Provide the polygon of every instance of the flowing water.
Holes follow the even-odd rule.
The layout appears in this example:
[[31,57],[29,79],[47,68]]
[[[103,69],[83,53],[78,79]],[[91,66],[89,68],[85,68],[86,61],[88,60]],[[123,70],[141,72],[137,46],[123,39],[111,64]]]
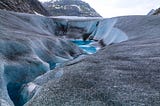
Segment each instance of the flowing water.
[[78,39],[80,40],[72,40],[70,41],[77,45],[84,51],[89,54],[91,54],[96,53],[98,49],[90,44],[94,41],[89,40],[85,41]]

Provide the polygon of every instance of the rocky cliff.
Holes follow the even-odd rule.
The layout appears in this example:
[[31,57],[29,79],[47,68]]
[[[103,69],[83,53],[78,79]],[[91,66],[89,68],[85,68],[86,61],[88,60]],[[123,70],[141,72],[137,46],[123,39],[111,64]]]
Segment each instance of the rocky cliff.
[[156,10],[155,11],[153,14],[154,15],[160,15],[160,8],[159,8]]
[[0,0],[0,9],[4,9],[5,10],[18,12],[29,13],[37,13],[45,15],[49,15],[49,14],[41,4],[38,0]]
[[100,17],[100,16],[94,9],[89,6],[90,5],[80,0],[50,0],[52,1],[43,3],[43,6],[52,14],[50,15],[57,16],[78,16],[93,17]]

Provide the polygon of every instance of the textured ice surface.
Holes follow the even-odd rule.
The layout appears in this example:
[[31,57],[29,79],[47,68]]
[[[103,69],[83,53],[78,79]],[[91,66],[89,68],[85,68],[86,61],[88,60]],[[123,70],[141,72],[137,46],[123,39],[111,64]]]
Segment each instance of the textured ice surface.
[[[27,83],[33,80],[38,76],[43,74],[50,70],[55,68],[57,64],[59,64],[70,59],[72,59],[84,53],[82,50],[72,43],[61,37],[62,36],[69,37],[73,39],[76,38],[80,38],[85,39],[90,36],[99,37],[103,39],[95,39],[98,40],[104,40],[104,43],[109,44],[117,41],[117,36],[118,30],[114,37],[106,38],[109,34],[114,28],[110,26],[116,22],[109,21],[101,18],[89,18],[81,17],[83,18],[71,17],[47,17],[35,15],[27,14],[22,14],[11,12],[4,11],[0,10],[0,56],[2,65],[1,68],[1,74],[2,88],[0,88],[4,91],[1,97],[3,99],[10,104],[13,105],[12,100],[16,105],[20,105],[24,103],[31,97],[33,92],[32,91],[30,95],[30,88],[27,88],[28,86],[25,87],[28,93],[23,95],[23,93],[21,94],[25,101],[20,102],[19,95],[19,91],[24,83]],[[91,54],[96,52],[96,48],[89,45],[80,45],[79,47],[83,48],[87,53]],[[108,23],[107,26],[103,25],[103,21]],[[102,31],[101,25],[104,29]],[[120,36],[124,36],[121,33]],[[104,31],[106,33],[101,33]],[[57,74],[60,76],[62,74]]]
[[[66,106],[123,106],[145,106],[160,106],[160,69],[160,42],[160,16],[128,16],[126,17],[118,17],[114,27],[119,29],[127,35],[128,39],[127,41],[114,44],[104,47],[103,49],[92,55],[87,56],[83,56],[74,60],[68,62],[62,67],[57,68],[53,71],[51,71],[41,76],[41,78],[35,80],[34,82],[43,86],[25,106],[39,105],[43,104],[44,105],[59,106],[57,105]],[[63,74],[60,78],[56,79],[53,77],[59,70],[63,70]]]
[[20,90],[20,96],[19,105],[23,105],[25,103],[29,100],[31,99],[31,98],[34,94],[37,89],[39,89],[39,86],[37,84],[30,82],[30,83],[23,85]]
[[63,74],[63,70],[59,70],[61,71],[56,72],[55,77],[56,78],[60,78]]
[[[72,43],[67,41],[67,40],[56,37],[54,33],[57,25],[55,24],[54,20],[46,17],[28,14],[23,14],[12,12],[11,12],[0,10],[0,98],[3,104],[9,105],[13,106],[13,101],[15,105],[21,105],[19,95],[20,97],[20,92],[21,86],[25,83],[27,83],[33,80],[38,76],[43,74],[52,69],[55,68],[56,64],[59,63],[63,62],[78,56],[84,52]],[[33,90],[35,86],[30,86],[29,85],[27,89],[28,93],[23,95],[30,95],[29,93]]]
[[[28,103],[32,103],[36,98],[41,101],[39,105],[41,105],[42,100],[36,97],[39,95],[45,100],[46,99],[47,103],[53,102],[48,100],[49,97],[43,98],[40,92],[44,92],[42,90],[50,86],[50,83],[54,83],[52,85],[56,87],[62,84],[63,87],[69,88],[69,92],[68,89],[60,90],[65,92],[58,92],[58,97],[52,97],[54,98],[58,98],[58,100],[54,99],[57,103],[62,100],[62,103],[64,103],[63,96],[69,99],[69,105],[71,99],[75,101],[75,97],[79,96],[78,91],[81,95],[79,99],[83,99],[83,94],[86,94],[86,90],[94,85],[99,83],[103,85],[103,81],[106,85],[109,80],[106,79],[101,82],[101,78],[108,78],[115,75],[113,71],[114,67],[118,67],[118,70],[131,70],[123,67],[123,63],[120,67],[115,66],[122,63],[118,63],[118,61],[124,60],[124,66],[128,66],[128,58],[123,57],[121,59],[120,56],[124,56],[128,55],[125,51],[133,52],[129,49],[130,45],[134,51],[135,50],[133,46],[135,44],[140,40],[147,42],[151,39],[160,39],[156,37],[159,36],[159,17],[154,16],[148,17],[150,16],[142,17],[140,16],[124,17],[108,19],[96,18],[92,18],[54,17],[48,17],[26,14],[22,14],[11,12],[4,11],[0,10],[0,83],[0,98],[3,103],[4,104],[13,106],[13,102],[17,105],[21,105],[31,99]],[[79,47],[84,49],[89,53],[95,52],[97,48],[91,46],[94,45],[99,46],[96,42],[92,42],[92,43],[85,41],[87,45],[85,45],[81,42],[76,42],[80,45],[78,46],[64,39],[68,37],[73,39],[80,38],[85,40],[89,37],[101,43],[102,41],[105,45],[109,45],[102,54],[97,56],[97,54],[93,55],[93,57],[85,59],[85,56],[79,57],[78,56],[84,53]],[[105,104],[102,102],[107,100],[101,96],[96,96],[105,93],[100,91],[106,90],[104,88],[108,87],[108,91],[111,84],[102,86],[102,88],[92,89],[90,93],[94,93],[94,89],[96,91],[94,95],[89,95],[84,99],[91,100],[90,104]],[[133,53],[135,56],[140,55],[145,56],[149,49],[145,48],[145,50],[138,52]],[[63,62],[67,62],[64,65],[65,70],[63,70],[63,66],[59,65],[55,70],[50,72],[50,70],[55,68],[59,64]],[[110,51],[106,51],[113,45],[114,47],[114,43],[118,43],[117,48],[109,49]],[[76,91],[77,87],[80,88],[85,88],[84,92],[81,92],[81,90]],[[86,105],[85,101],[82,103],[81,100],[78,102],[74,101],[74,102],[83,104]],[[116,53],[115,51],[122,46],[124,46]],[[68,60],[76,58],[77,56],[78,58],[72,61],[68,61]],[[108,67],[108,64],[115,65],[112,67]],[[50,92],[45,92],[44,96],[46,94],[50,95]],[[122,45],[129,42],[129,46],[127,45]],[[93,69],[96,73],[91,73]],[[92,98],[98,101],[92,101]],[[110,70],[106,72],[102,70]],[[67,94],[71,95],[68,98]],[[140,63],[137,60],[136,63]],[[96,87],[100,87],[97,84]],[[114,85],[115,88],[118,85]],[[158,54],[159,52],[154,51]],[[53,93],[51,89],[51,94]],[[64,93],[66,95],[61,95]],[[156,43],[158,45],[156,40],[155,44]],[[152,59],[152,56],[149,57]],[[135,57],[131,55],[133,58]],[[126,99],[120,98],[124,100]]]

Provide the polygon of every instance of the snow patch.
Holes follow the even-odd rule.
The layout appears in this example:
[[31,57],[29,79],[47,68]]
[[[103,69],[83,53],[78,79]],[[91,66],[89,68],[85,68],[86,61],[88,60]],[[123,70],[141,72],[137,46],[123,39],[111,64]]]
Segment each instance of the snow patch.
[[40,14],[35,11],[34,12],[35,14],[41,16],[45,16],[41,14]]

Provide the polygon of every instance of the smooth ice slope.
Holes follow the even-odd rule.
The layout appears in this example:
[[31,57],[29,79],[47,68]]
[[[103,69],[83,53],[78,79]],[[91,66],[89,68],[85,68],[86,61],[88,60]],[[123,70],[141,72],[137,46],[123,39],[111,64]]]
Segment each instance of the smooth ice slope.
[[107,20],[103,20],[99,22],[98,27],[93,38],[94,40],[98,40],[98,41],[102,40],[105,45],[108,45],[114,43],[120,43],[120,42],[128,40],[128,36],[122,31],[120,29],[114,28],[115,23],[116,25],[117,19],[109,19]]

